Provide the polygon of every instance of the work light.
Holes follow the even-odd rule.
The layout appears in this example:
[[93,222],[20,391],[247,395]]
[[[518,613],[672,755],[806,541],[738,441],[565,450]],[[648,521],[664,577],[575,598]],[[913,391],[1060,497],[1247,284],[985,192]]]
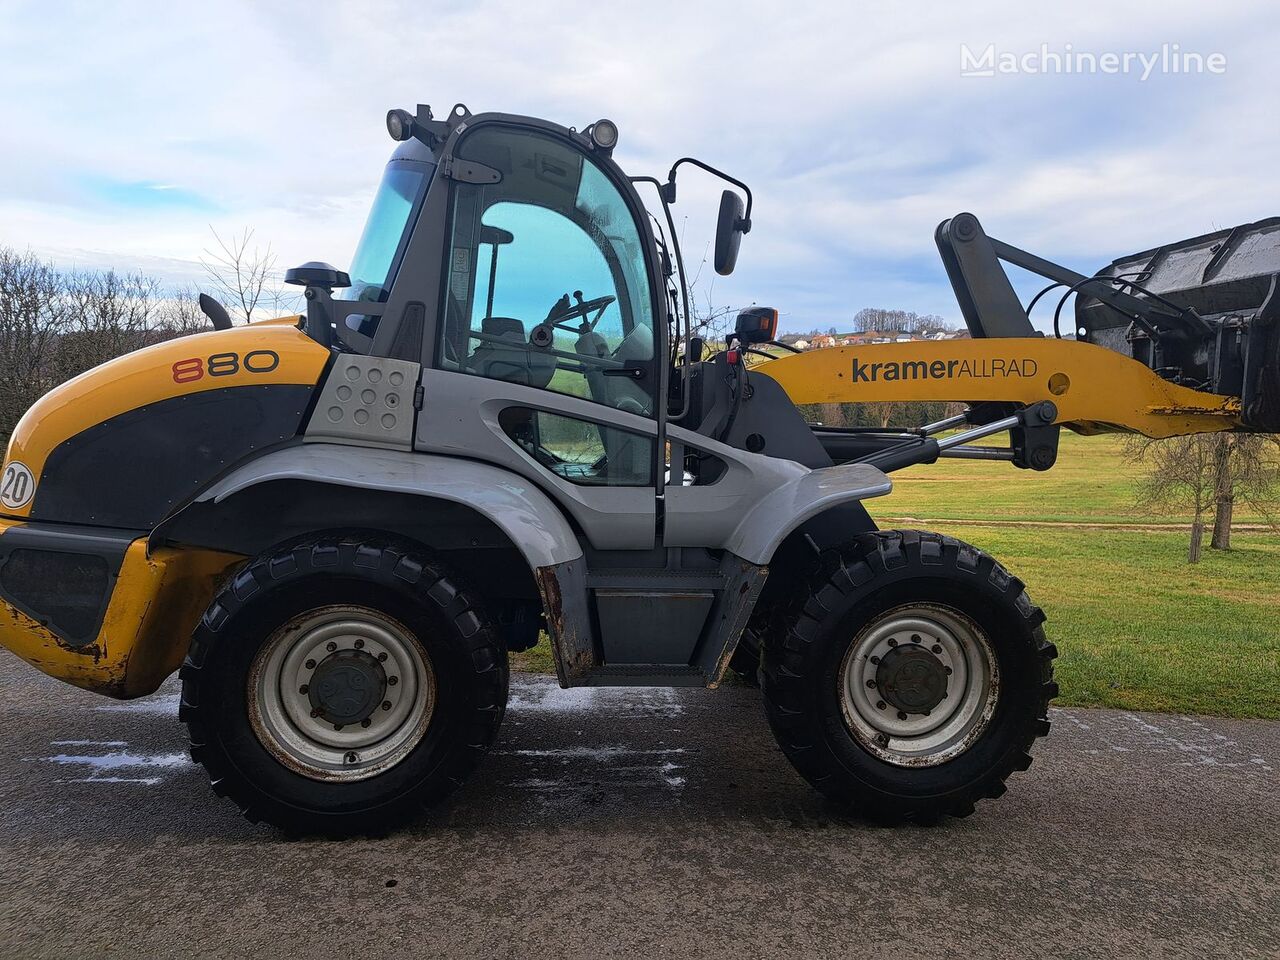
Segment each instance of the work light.
[[591,138],[595,146],[601,150],[610,151],[617,145],[619,133],[616,124],[607,119],[600,119],[593,124],[590,130]]
[[392,139],[398,141],[408,140],[413,135],[414,120],[411,114],[402,109],[392,109],[387,113],[386,122],[388,131]]

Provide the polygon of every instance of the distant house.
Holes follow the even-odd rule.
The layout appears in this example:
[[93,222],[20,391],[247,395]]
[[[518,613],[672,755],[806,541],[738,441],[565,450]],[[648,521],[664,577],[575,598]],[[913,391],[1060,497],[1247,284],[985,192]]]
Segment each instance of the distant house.
[[836,344],[833,336],[826,334],[818,334],[813,337],[809,345],[809,349],[822,349],[831,347]]
[[810,346],[809,342],[801,338],[791,341],[790,345],[799,350],[807,350]]

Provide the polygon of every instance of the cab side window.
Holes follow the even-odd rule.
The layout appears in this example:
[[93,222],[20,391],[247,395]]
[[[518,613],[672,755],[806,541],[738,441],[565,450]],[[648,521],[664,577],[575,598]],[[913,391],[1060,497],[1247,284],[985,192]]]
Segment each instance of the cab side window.
[[653,415],[656,379],[653,303],[641,234],[622,195],[590,159],[568,145],[531,131],[502,127],[481,127],[460,143],[458,154],[499,172],[500,183],[455,184],[440,363],[444,368],[576,396],[638,414]]
[[553,474],[574,484],[594,486],[647,486],[653,483],[656,442],[655,438],[585,420],[519,407],[510,407],[500,413],[499,421],[505,433],[528,455]]

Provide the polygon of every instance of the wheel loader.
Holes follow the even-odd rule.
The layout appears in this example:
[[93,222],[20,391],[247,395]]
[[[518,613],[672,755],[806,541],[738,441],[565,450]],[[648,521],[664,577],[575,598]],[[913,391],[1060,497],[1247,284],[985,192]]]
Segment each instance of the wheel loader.
[[[731,666],[757,675],[772,731],[799,773],[834,801],[875,820],[928,822],[967,814],[1030,764],[1033,741],[1047,732],[1055,649],[1022,582],[982,550],[935,532],[877,529],[866,503],[890,492],[893,471],[946,458],[1000,459],[1033,471],[1053,467],[1060,430],[1176,434],[1280,429],[1280,219],[1265,220],[1126,257],[1087,277],[988,236],[970,213],[945,220],[935,237],[970,337],[825,349],[776,359],[777,311],[745,309],[722,345],[695,337],[673,215],[679,174],[722,179],[714,268],[728,275],[751,224],[750,188],[705,162],[684,157],[662,178],[626,175],[613,159],[619,128],[605,119],[580,129],[457,105],[440,119],[427,106],[387,114],[394,148],[348,271],[311,261],[285,276],[305,289],[306,314],[238,326],[205,297],[213,330],[130,352],[53,389],[26,413],[9,440],[0,487],[0,642],[42,672],[116,699],[148,695],[177,669],[191,755],[247,817],[299,833],[383,832],[454,790],[494,742],[507,704],[509,655],[549,637],[560,685],[718,686]],[[956,400],[964,414],[901,430],[838,430],[807,423],[797,403]],[[1045,277],[1056,336],[1037,334],[1004,265]]]

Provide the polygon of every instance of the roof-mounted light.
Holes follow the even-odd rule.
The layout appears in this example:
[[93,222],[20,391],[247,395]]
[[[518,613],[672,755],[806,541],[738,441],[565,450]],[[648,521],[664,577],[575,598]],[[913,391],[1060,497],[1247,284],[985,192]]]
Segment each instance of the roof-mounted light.
[[398,141],[406,141],[413,136],[415,119],[408,111],[401,109],[393,109],[387,112],[386,123],[388,132],[392,139]]
[[617,144],[619,136],[617,125],[608,119],[601,119],[592,124],[590,131],[590,137],[596,148],[607,153],[613,150]]

